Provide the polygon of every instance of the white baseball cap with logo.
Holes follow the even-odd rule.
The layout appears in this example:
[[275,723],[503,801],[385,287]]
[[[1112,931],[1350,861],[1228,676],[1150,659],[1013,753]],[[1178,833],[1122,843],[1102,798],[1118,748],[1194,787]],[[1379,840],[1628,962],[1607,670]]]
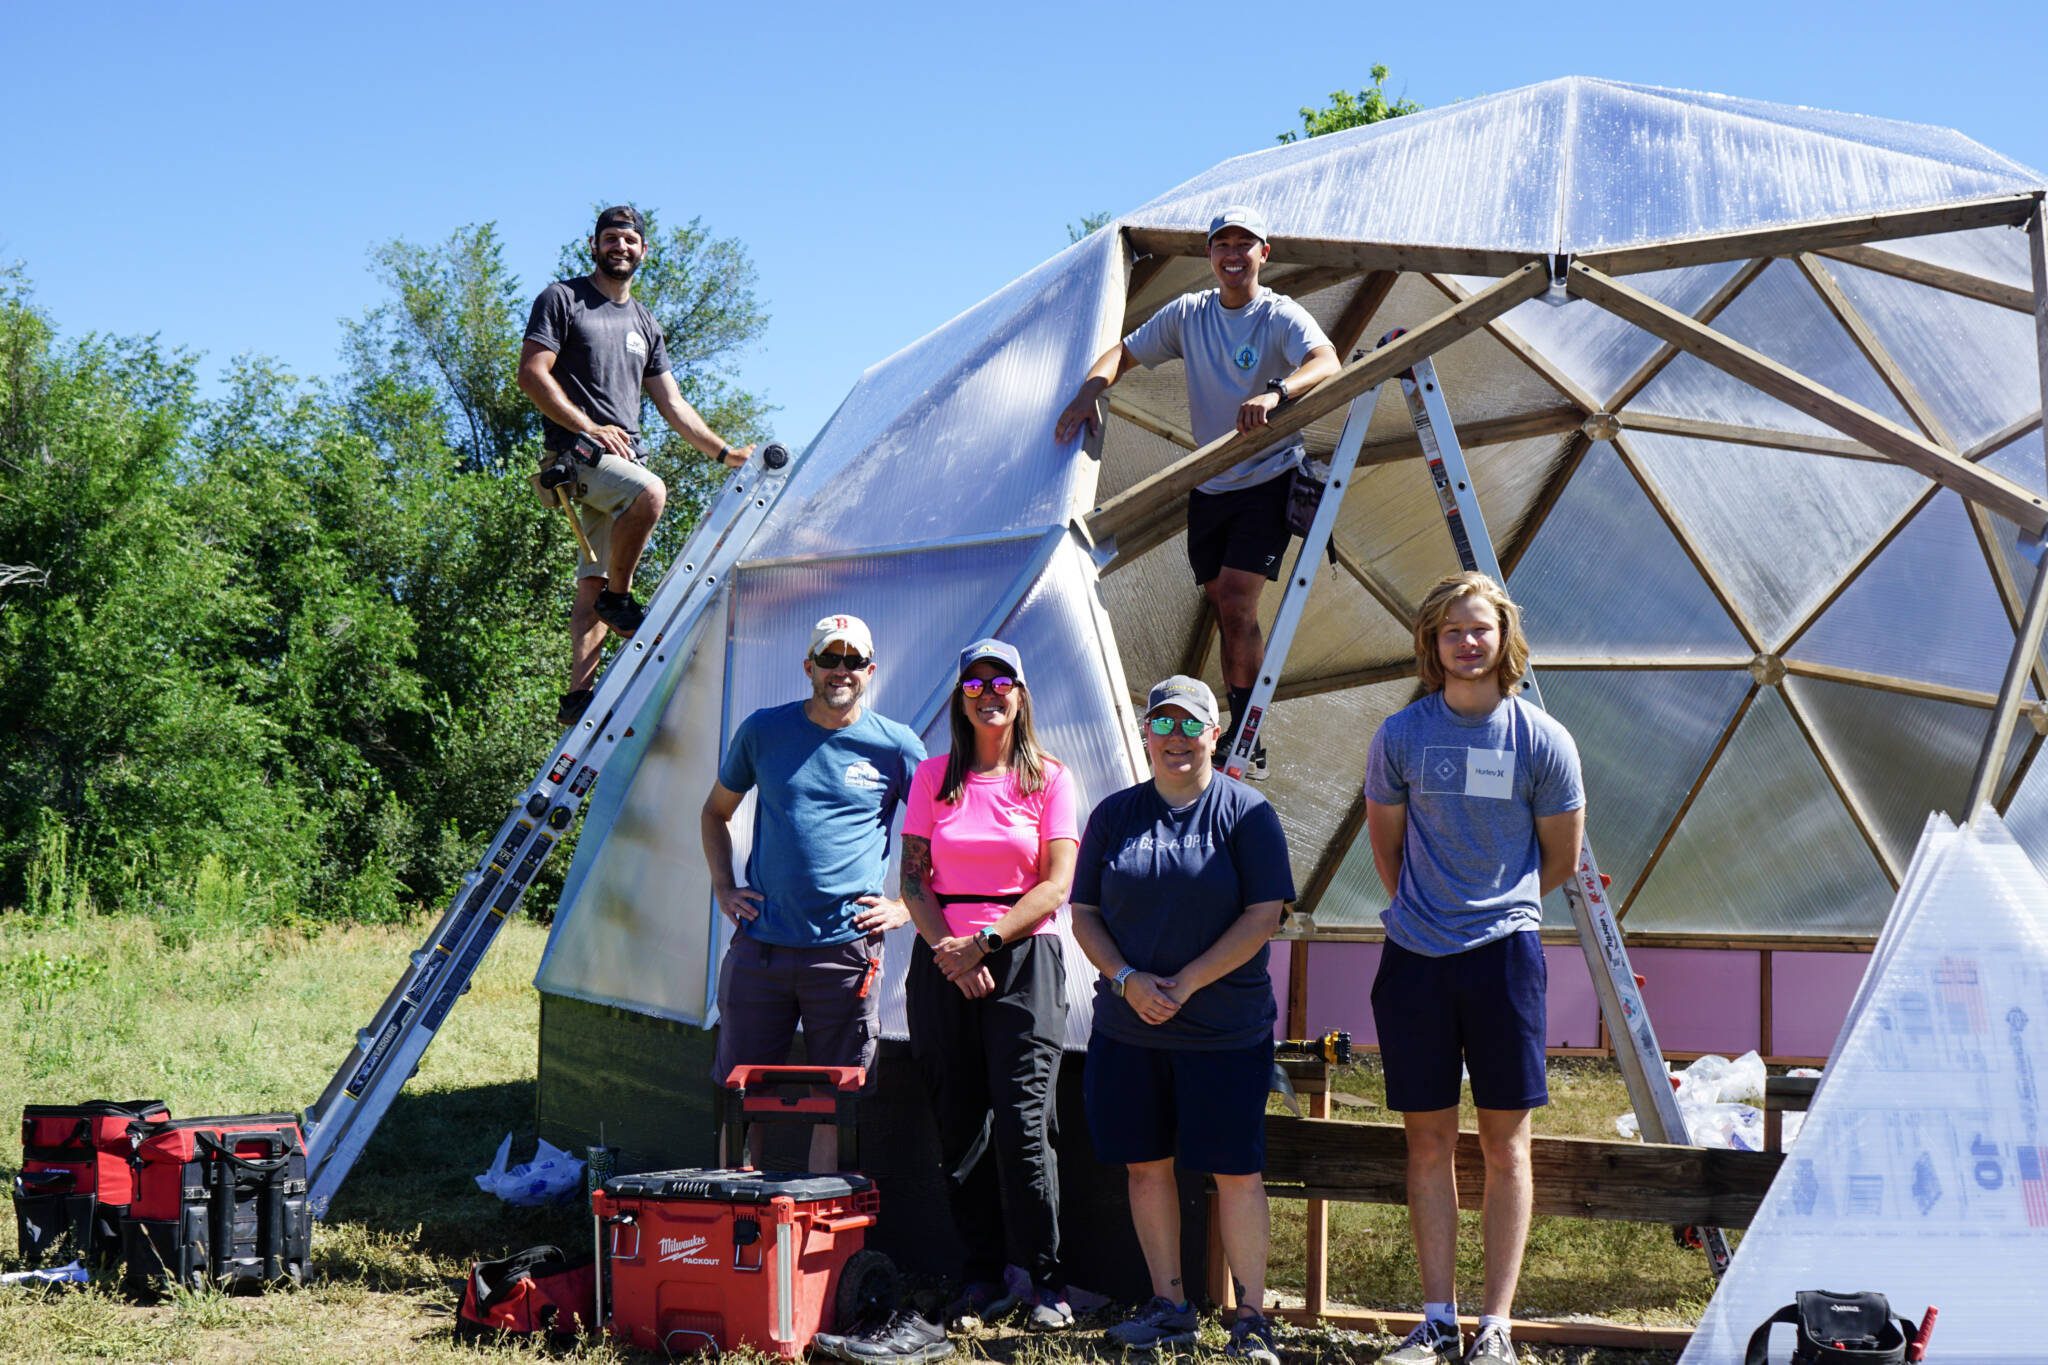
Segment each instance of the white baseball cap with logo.
[[823,616],[813,627],[808,655],[813,657],[828,643],[838,641],[871,660],[874,653],[872,636],[868,625],[858,617],[844,614]]

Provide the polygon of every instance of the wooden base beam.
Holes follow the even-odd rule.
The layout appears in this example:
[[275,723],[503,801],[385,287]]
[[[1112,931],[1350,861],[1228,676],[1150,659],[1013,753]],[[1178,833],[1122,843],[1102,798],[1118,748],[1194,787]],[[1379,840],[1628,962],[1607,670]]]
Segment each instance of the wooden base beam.
[[[1587,1346],[1643,1351],[1682,1351],[1691,1340],[1692,1329],[1637,1326],[1598,1320],[1555,1322],[1511,1319],[1511,1336],[1520,1343]],[[1420,1324],[1423,1315],[1416,1313],[1355,1309],[1313,1311],[1306,1309],[1272,1308],[1271,1316],[1296,1324],[1328,1326],[1401,1338]],[[1461,1330],[1469,1335],[1477,1331],[1477,1317],[1467,1315],[1460,1318]]]

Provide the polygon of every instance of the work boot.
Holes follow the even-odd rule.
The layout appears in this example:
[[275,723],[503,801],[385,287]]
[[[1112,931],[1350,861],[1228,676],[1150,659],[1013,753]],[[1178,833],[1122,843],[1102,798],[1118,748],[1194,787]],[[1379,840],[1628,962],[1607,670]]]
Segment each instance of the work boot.
[[1463,1357],[1463,1365],[1517,1365],[1517,1359],[1508,1330],[1497,1324],[1491,1324],[1481,1329],[1475,1336],[1472,1346]]
[[912,1308],[901,1308],[881,1325],[852,1334],[835,1342],[840,1358],[847,1361],[888,1365],[899,1362],[909,1365],[947,1359],[955,1353],[955,1348],[940,1327],[926,1320]]
[[1380,1358],[1379,1365],[1462,1365],[1461,1343],[1457,1329],[1426,1318],[1397,1347]]
[[1128,1318],[1104,1331],[1105,1344],[1127,1350],[1153,1350],[1159,1347],[1185,1345],[1194,1342],[1199,1319],[1191,1303],[1176,1303],[1161,1296],[1154,1296],[1150,1301]]
[[565,728],[576,724],[582,717],[594,698],[594,689],[584,688],[561,694],[556,715],[557,724]]
[[1233,1323],[1225,1355],[1230,1359],[1247,1362],[1251,1365],[1280,1365],[1274,1339],[1275,1334],[1273,1324],[1263,1315],[1254,1311],[1240,1314]]
[[644,620],[644,610],[629,593],[615,593],[607,589],[601,589],[594,605],[595,613],[603,623],[622,639],[631,639]]

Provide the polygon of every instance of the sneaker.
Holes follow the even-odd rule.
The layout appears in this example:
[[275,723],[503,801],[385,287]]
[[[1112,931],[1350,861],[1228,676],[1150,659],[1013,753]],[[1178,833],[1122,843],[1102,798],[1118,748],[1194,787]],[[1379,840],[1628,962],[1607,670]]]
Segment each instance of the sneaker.
[[[854,1362],[902,1362],[907,1364],[944,1360],[954,1355],[956,1349],[939,1326],[925,1319],[913,1309],[903,1307],[879,1325],[832,1340],[827,1347],[842,1360]],[[827,1346],[824,1338],[815,1336],[812,1343]]]
[[1461,1343],[1457,1329],[1426,1319],[1394,1349],[1381,1357],[1378,1365],[1461,1365],[1465,1358],[1461,1353]]
[[959,1296],[946,1307],[943,1314],[944,1323],[957,1330],[973,1330],[1003,1317],[1013,1311],[1021,1301],[1019,1294],[1000,1281],[975,1281],[968,1284]]
[[631,639],[644,620],[644,610],[632,597],[630,593],[614,593],[607,589],[601,589],[595,602],[594,611],[601,621],[623,639]]
[[1176,1304],[1162,1296],[1155,1296],[1130,1317],[1106,1330],[1103,1337],[1106,1344],[1126,1350],[1151,1350],[1161,1346],[1185,1345],[1194,1342],[1199,1319],[1192,1303]]
[[557,724],[566,728],[577,723],[582,717],[594,698],[594,689],[585,688],[567,692],[560,697],[556,717]]
[[1463,1365],[1517,1365],[1517,1359],[1509,1333],[1505,1328],[1495,1324],[1481,1329],[1475,1337],[1471,1347],[1463,1357]]
[[1261,741],[1255,747],[1249,761],[1245,775],[1246,780],[1262,782],[1268,779],[1269,773],[1268,755],[1264,745]]
[[1025,1323],[1027,1330],[1037,1332],[1062,1331],[1074,1326],[1074,1313],[1063,1292],[1047,1287],[1035,1289],[1031,1297],[1031,1308]]
[[1275,1344],[1273,1323],[1263,1315],[1253,1312],[1238,1316],[1232,1326],[1225,1352],[1226,1357],[1262,1365],[1279,1365],[1279,1359]]

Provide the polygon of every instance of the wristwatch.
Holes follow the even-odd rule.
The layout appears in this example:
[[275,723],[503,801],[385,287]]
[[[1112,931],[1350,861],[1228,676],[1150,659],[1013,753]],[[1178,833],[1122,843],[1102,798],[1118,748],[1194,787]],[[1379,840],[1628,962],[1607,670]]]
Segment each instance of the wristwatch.
[[985,927],[975,935],[975,939],[985,956],[994,954],[1002,949],[1004,945],[1004,939],[991,927]]
[[1127,964],[1114,975],[1110,982],[1111,991],[1120,999],[1125,995],[1126,983],[1129,977],[1135,973],[1136,967]]
[[1267,391],[1276,394],[1282,402],[1288,401],[1290,394],[1285,378],[1275,378],[1268,381],[1266,387]]

